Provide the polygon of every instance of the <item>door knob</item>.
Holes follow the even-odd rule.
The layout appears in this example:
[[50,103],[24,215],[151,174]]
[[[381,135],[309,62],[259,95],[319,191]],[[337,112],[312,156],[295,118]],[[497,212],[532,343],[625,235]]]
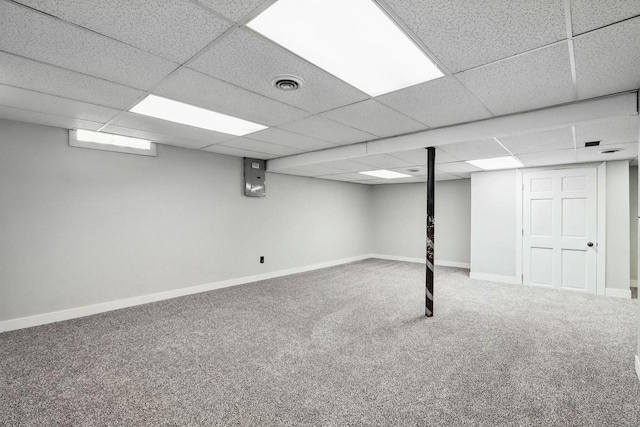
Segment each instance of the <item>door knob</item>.
[[593,247],[594,245],[594,243],[592,242],[588,242],[587,245],[589,247]]

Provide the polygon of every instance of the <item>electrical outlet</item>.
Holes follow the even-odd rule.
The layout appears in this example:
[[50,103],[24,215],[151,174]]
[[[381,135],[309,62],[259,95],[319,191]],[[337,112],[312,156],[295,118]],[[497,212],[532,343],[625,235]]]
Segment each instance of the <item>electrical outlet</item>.
[[260,263],[264,263],[265,262],[265,258],[264,256],[260,256]]

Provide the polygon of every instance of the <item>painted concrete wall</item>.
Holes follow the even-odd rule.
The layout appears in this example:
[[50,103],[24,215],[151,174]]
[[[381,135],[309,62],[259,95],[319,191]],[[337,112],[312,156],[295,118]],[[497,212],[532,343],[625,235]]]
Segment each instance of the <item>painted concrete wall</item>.
[[[472,174],[471,183],[471,273],[476,273],[516,278],[516,241],[517,229],[516,216],[517,194],[517,177],[515,169],[506,171],[480,172]],[[624,161],[607,162],[606,227],[607,233],[606,288],[628,290],[630,282],[630,244],[629,161]]]
[[475,273],[502,276],[513,279],[516,275],[516,226],[517,212],[516,208],[517,180],[516,170],[475,173],[471,175],[471,272]]
[[629,172],[630,202],[630,277],[632,281],[638,281],[638,219],[637,215],[638,211],[638,167],[630,167]]
[[606,288],[629,290],[630,284],[630,210],[629,161],[624,161],[607,162],[607,191],[606,198],[607,214],[606,234],[607,238],[606,269]]
[[[425,256],[426,214],[426,184],[421,183],[401,184],[378,185],[373,188],[374,237],[373,250],[375,254],[424,260]],[[435,253],[436,261],[441,261],[468,264],[470,260],[470,252],[471,188],[469,179],[436,182],[436,197],[435,212],[436,226],[435,235],[436,249]]]
[[[242,195],[242,159],[160,145],[156,158],[68,147],[67,130],[0,120],[0,321],[115,300],[356,256],[370,253],[372,242],[371,186],[273,174],[267,174],[267,198],[247,198]],[[260,255],[266,256],[266,264],[259,264]]]

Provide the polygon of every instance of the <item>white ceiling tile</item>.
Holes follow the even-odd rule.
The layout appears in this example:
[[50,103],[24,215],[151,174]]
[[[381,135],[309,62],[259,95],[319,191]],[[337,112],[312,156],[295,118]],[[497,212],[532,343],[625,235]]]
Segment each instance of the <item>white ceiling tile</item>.
[[[605,161],[632,159],[638,156],[638,143],[628,143],[626,144],[614,144],[603,147],[586,147],[578,148],[577,153],[577,158],[578,162]],[[607,150],[611,150],[613,149],[618,149],[621,151],[614,153],[604,154],[600,151]]]
[[270,154],[277,156],[287,156],[301,153],[304,151],[293,148],[251,139],[243,137],[239,137],[222,143],[220,145],[246,150]]
[[537,0],[533,3],[528,1],[498,0],[468,0],[462,1],[440,0],[421,1],[411,0],[386,0],[399,17],[453,73],[530,50],[566,38],[563,0]]
[[291,147],[306,151],[312,151],[335,147],[336,144],[324,141],[314,138],[276,128],[269,128],[248,135],[249,138],[257,140]]
[[273,0],[198,0],[198,2],[212,9],[230,19],[237,22],[247,15],[263,3],[271,2]]
[[136,1],[118,0],[16,0],[19,2],[49,14],[151,53],[178,63],[186,61],[226,31],[232,24],[188,0],[175,0],[171,1],[155,0]]
[[175,146],[185,148],[196,149],[200,149],[207,145],[206,142],[190,140],[185,138],[181,138],[173,136],[158,134],[151,132],[140,130],[111,125],[108,125],[102,130],[107,133],[111,133],[139,138],[146,139],[159,144]]
[[567,149],[565,150],[559,150],[547,152],[542,152],[518,155],[517,157],[523,164],[526,167],[550,166],[555,165],[569,164],[576,163],[577,159],[577,154],[575,149]]
[[496,63],[464,72],[457,75],[466,86],[494,113],[499,115],[534,109],[573,101],[574,98],[568,47],[566,42],[558,44],[534,51]]
[[462,179],[470,179],[472,173],[470,172],[466,172],[462,173],[457,173],[453,175],[456,176]]
[[329,175],[342,174],[345,172],[339,169],[328,166],[321,164],[313,164],[309,165],[299,166],[294,169],[301,171],[304,171],[314,175],[315,176],[322,176]]
[[259,159],[267,160],[276,157],[276,156],[263,153],[254,152],[252,151],[218,145],[216,144],[203,148],[202,150],[214,153],[237,157],[245,157]]
[[562,128],[533,133],[507,136],[498,138],[501,143],[510,151],[515,155],[537,152],[548,151],[574,148],[573,139],[571,128]]
[[595,141],[601,141],[601,145],[605,145],[634,142],[638,142],[639,130],[639,123],[640,121],[638,116],[619,118],[612,120],[593,122],[576,126],[576,138],[578,143],[578,147],[584,146],[584,142]]
[[347,144],[378,139],[374,135],[346,126],[320,116],[311,116],[279,126],[280,128],[326,141],[332,142],[338,144]]
[[377,155],[372,155],[354,158],[350,160],[359,163],[372,166],[373,168],[384,169],[391,169],[396,168],[409,167],[413,166],[411,163],[397,158],[387,154],[375,154]]
[[451,180],[464,179],[461,177],[456,175],[444,173],[437,173],[436,172],[435,177],[436,182],[439,181],[446,181]]
[[0,85],[0,105],[42,113],[55,115],[102,123],[106,123],[118,114],[118,110],[108,108],[73,100],[62,98],[52,95],[45,94],[11,86]]
[[[414,165],[419,165],[424,166],[427,162],[427,150],[423,148],[406,151],[387,153],[392,156],[406,161]],[[436,164],[454,162],[458,161],[458,159],[445,152],[438,148],[436,148],[436,152],[435,159]]]
[[142,130],[158,134],[166,135],[184,139],[203,142],[202,146],[214,144],[232,139],[237,137],[231,135],[207,130],[154,118],[133,113],[125,112],[116,117],[110,124],[122,127],[133,129]]
[[335,121],[364,131],[380,137],[386,137],[408,133],[426,129],[426,126],[372,99],[370,99],[326,112],[321,115]]
[[29,89],[63,97],[119,109],[123,109],[128,107],[144,94],[144,92],[114,83],[17,56],[0,52],[0,83]]
[[436,166],[436,171],[439,172],[450,173],[454,174],[461,173],[468,173],[472,172],[481,171],[482,169],[465,162],[454,162],[452,163],[440,164]]
[[[249,31],[237,30],[218,42],[201,56],[192,62],[189,67],[277,100],[313,113],[318,113],[366,99],[367,95],[351,86],[311,65],[271,42]],[[297,91],[283,91],[275,88],[271,83],[272,78],[285,74],[292,74],[303,79],[304,83]]]
[[272,172],[268,170],[267,171],[267,172],[290,175],[309,177],[314,177],[318,176],[318,174],[314,172],[297,169],[280,169],[277,171]]
[[[320,165],[331,167],[342,171],[353,172],[358,172],[367,171],[371,170],[371,166],[367,165],[351,160],[339,160],[335,161],[318,163]],[[362,175],[362,177],[366,177],[366,175]]]
[[640,17],[594,31],[575,38],[574,43],[578,92],[580,99],[584,99],[629,90],[636,90],[640,85],[640,52],[638,40],[640,40]]
[[326,175],[322,177],[325,179],[332,179],[344,181],[357,182],[370,181],[377,180],[378,178],[370,176],[357,173],[345,173],[341,174]]
[[358,175],[363,177],[366,175],[354,174],[340,174],[336,175],[326,175],[318,177],[318,178],[322,179],[338,181],[354,183],[355,184],[365,184],[371,180],[363,179],[359,179]]
[[461,160],[474,160],[506,156],[510,155],[500,144],[493,139],[484,139],[482,140],[468,141],[457,143],[442,145],[440,149]]
[[3,119],[49,126],[67,129],[81,128],[96,131],[104,124],[79,119],[47,114],[7,107],[0,106],[0,118]]
[[112,39],[72,25],[17,4],[0,1],[0,50],[34,59],[115,82],[142,89],[148,89],[176,68],[177,64]]
[[379,101],[431,127],[436,127],[488,118],[492,116],[476,97],[453,77],[445,77],[423,83],[377,97]]
[[636,16],[640,14],[640,2],[627,0],[571,0],[571,13],[573,34],[576,35],[604,26]]
[[292,121],[309,115],[309,113],[291,106],[254,93],[190,69],[183,68],[175,72],[154,89],[152,93],[236,117],[252,121],[263,125],[272,126]]

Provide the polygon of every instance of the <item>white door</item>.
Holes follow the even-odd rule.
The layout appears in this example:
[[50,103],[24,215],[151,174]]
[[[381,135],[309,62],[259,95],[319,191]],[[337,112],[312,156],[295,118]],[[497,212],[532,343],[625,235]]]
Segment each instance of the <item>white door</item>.
[[533,285],[586,292],[595,294],[597,287],[596,267],[597,263],[597,177],[595,168],[583,168],[523,173],[523,283]]

